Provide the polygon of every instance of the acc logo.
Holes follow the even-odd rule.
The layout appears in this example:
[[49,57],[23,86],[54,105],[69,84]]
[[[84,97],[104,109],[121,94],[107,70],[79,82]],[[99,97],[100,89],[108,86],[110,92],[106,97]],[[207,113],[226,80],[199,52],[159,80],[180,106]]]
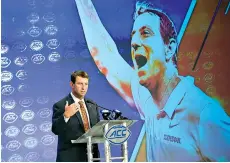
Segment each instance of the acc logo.
[[25,160],[29,162],[33,162],[37,161],[38,157],[39,159],[39,154],[36,152],[30,152],[26,155]]
[[21,143],[16,140],[11,140],[13,141],[9,141],[6,146],[7,149],[11,151],[15,151],[19,149],[21,145]]
[[1,68],[6,68],[11,64],[11,60],[9,58],[5,57],[1,57]]
[[49,61],[54,63],[59,61],[61,59],[61,55],[57,52],[51,52],[53,53],[49,54],[48,59]]
[[19,80],[23,80],[27,79],[28,73],[24,70],[18,70],[16,74],[16,76]]
[[34,24],[40,20],[38,19],[40,19],[38,14],[34,12],[30,14],[27,18],[27,19],[30,23]]
[[19,133],[20,131],[17,127],[13,126],[8,127],[5,131],[6,132],[4,132],[7,137],[12,138],[16,137]]
[[4,100],[2,103],[2,107],[7,110],[9,110],[13,109],[16,105],[16,101],[12,99],[7,99],[9,100]]
[[39,127],[40,130],[44,132],[48,132],[51,131],[52,125],[52,123],[50,122],[45,121],[47,122],[42,123]]
[[9,46],[4,44],[2,44],[1,47],[1,54],[4,54],[8,52],[9,48]]
[[44,30],[46,34],[51,36],[56,34],[58,30],[58,28],[56,26],[52,25],[48,25],[47,28],[46,26]]
[[10,85],[4,85],[3,87],[2,85],[1,92],[3,95],[11,95],[14,91],[15,90],[14,87],[13,87]]
[[56,39],[50,39],[49,41],[48,39],[46,46],[47,44],[47,47],[51,49],[55,49],[58,48],[59,44],[60,46],[60,42]]
[[3,82],[7,82],[11,81],[12,77],[13,79],[13,74],[9,71],[2,71],[1,76],[1,81]]
[[14,62],[17,66],[21,66],[25,65],[28,61],[28,58],[24,56],[19,56],[15,58]]
[[35,113],[31,110],[24,110],[21,115],[21,118],[25,121],[31,121],[34,117]]
[[54,142],[55,138],[51,135],[46,135],[41,138],[41,142],[45,145],[50,145]]
[[41,54],[34,54],[31,58],[32,62],[35,64],[40,64],[44,62],[45,60],[45,56],[44,56]]
[[52,111],[50,110],[52,109],[44,108],[42,109],[40,109],[38,113],[41,118],[46,118],[50,116]]
[[54,13],[50,12],[46,13],[43,17],[43,18],[45,21],[51,23],[49,22],[54,22],[55,21],[55,17]]
[[21,156],[17,154],[13,154],[8,160],[8,162],[22,162],[23,160],[22,156]]
[[38,140],[36,138],[32,137],[28,137],[24,142],[24,146],[29,149],[35,148],[38,144]]
[[130,130],[126,127],[122,125],[115,125],[111,127],[105,135],[105,138],[111,143],[117,145],[119,145],[123,143],[128,140],[131,134]]
[[29,107],[33,104],[34,100],[30,97],[26,97],[22,99],[19,101],[19,104],[23,107]]
[[37,127],[33,124],[28,124],[24,126],[22,130],[26,135],[31,135],[35,133],[37,129]]
[[44,47],[43,43],[39,40],[35,40],[31,42],[30,47],[33,51],[39,51]]
[[18,117],[15,113],[11,112],[9,112],[4,115],[3,120],[7,123],[12,123],[16,121]]
[[34,27],[32,27],[26,32],[32,37],[39,37],[37,36],[41,35],[42,31],[39,27],[32,26]]

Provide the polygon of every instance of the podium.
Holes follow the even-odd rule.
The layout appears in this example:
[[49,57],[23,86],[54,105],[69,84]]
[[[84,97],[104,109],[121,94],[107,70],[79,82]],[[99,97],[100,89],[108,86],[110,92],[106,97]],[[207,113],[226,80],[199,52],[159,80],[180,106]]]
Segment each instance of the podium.
[[104,143],[105,153],[105,158],[106,162],[111,162],[112,160],[119,159],[123,159],[123,162],[128,162],[128,156],[127,141],[126,141],[121,144],[122,148],[122,157],[111,157],[110,144],[110,142],[106,139],[104,135],[108,132],[111,127],[115,125],[121,125],[126,127],[127,128],[128,128],[136,122],[136,120],[102,120],[95,125],[83,135],[76,140],[72,140],[73,143],[87,143],[87,148],[88,162],[92,162],[96,160],[101,160],[101,158],[93,158],[92,151],[92,144],[97,143]]

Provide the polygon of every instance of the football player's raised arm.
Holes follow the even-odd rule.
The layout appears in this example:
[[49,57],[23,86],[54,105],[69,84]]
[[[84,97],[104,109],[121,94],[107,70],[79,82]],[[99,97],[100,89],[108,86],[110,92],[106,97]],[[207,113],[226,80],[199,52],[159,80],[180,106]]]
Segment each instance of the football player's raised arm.
[[122,57],[119,53],[114,41],[103,25],[96,11],[94,6],[90,0],[75,0],[82,25],[87,45],[92,56],[97,66],[101,73],[103,73],[108,81],[117,92],[132,106],[134,106],[133,96],[131,90],[131,77],[135,74],[134,70]]

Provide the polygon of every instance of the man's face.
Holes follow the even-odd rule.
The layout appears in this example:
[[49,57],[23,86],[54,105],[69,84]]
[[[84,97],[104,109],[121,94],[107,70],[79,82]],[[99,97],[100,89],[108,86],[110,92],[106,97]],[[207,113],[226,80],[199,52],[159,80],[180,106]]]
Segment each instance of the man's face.
[[160,32],[160,21],[159,17],[153,14],[145,13],[139,16],[138,16],[134,23],[131,42],[132,48],[131,50],[132,58],[134,64],[135,70],[136,70],[140,80],[139,83],[145,86],[154,86],[157,81],[161,78],[163,77],[165,70],[165,63],[166,65],[165,56],[165,45],[162,39]]
[[88,80],[87,78],[83,78],[79,76],[78,77],[77,75],[75,84],[71,82],[70,83],[72,90],[73,94],[77,97],[81,99],[84,98],[85,94],[87,93],[88,87]]

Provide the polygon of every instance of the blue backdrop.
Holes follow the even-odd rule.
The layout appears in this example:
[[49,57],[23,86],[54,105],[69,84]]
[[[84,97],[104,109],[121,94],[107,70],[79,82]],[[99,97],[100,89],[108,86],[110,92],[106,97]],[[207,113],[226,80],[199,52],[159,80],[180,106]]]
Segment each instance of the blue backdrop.
[[[76,5],[74,0],[23,0],[19,1],[7,0],[2,0],[2,47],[2,55],[1,59],[2,73],[2,86],[1,90],[2,96],[2,108],[1,110],[2,122],[1,128],[2,132],[1,138],[2,142],[2,160],[7,161],[55,161],[56,154],[57,138],[50,130],[51,129],[52,105],[70,92],[69,82],[71,72],[81,69],[88,72],[90,79],[89,89],[87,97],[92,99],[99,104],[110,109],[115,109],[122,110],[124,116],[139,120],[131,129],[132,135],[128,142],[130,158],[142,127],[143,123],[136,111],[131,109],[123,99],[116,93],[96,67],[89,53],[85,40]],[[108,31],[114,39],[120,53],[127,62],[132,66],[130,54],[130,34],[132,27],[134,10],[136,1],[132,0],[127,1],[123,0],[96,0],[95,5],[102,21]],[[171,10],[171,3],[167,3],[155,0],[154,4],[173,14],[171,16],[176,26],[178,34],[186,13],[190,4],[189,0],[184,2],[184,5],[175,7]],[[112,156],[120,156],[120,147],[112,146]],[[103,146],[100,146],[101,155],[103,155]]]

